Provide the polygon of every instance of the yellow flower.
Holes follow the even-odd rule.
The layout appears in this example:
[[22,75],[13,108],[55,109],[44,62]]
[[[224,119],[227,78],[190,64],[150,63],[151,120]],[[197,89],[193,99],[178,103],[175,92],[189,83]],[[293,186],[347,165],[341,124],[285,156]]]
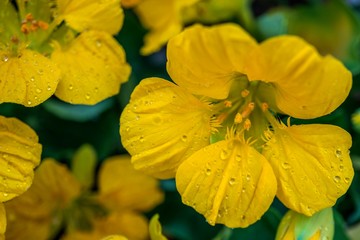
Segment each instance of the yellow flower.
[[13,199],[13,198],[22,194],[29,188],[33,180],[33,169],[39,164],[42,147],[38,142],[38,137],[33,130],[22,122],[14,118],[6,118],[0,115],[0,161],[1,159],[0,174],[1,179],[0,188],[0,239],[3,239],[6,226],[6,221],[5,210],[3,204],[3,202]]
[[176,176],[176,184],[184,203],[191,206],[204,216],[211,225],[222,223],[230,227],[246,227],[259,219],[268,208],[276,195],[288,208],[308,216],[335,204],[336,200],[347,191],[354,174],[348,151],[351,145],[351,137],[347,132],[336,126],[321,124],[297,125],[284,124],[278,121],[276,113],[307,119],[319,117],[330,113],[340,105],[348,95],[352,82],[351,74],[340,62],[330,56],[321,56],[307,43],[295,36],[282,36],[269,39],[259,44],[236,24],[224,24],[211,27],[196,25],[189,28],[169,41],[167,49],[167,70],[175,84],[160,78],[145,79],[136,87],[120,119],[120,132],[123,144],[131,155],[134,167],[160,178],[171,178]]
[[170,38],[181,32],[181,31],[186,24],[194,22],[201,22],[212,23],[227,20],[233,17],[244,9],[248,2],[245,0],[212,0],[208,1],[200,0],[143,0],[139,1],[125,1],[128,7],[136,5],[134,9],[143,25],[150,31],[145,37],[144,40],[145,43],[141,50],[142,55],[148,55],[157,51],[167,43]]
[[49,1],[33,1],[19,0],[10,2],[6,0],[0,2],[0,103],[5,102],[17,103],[30,107],[35,106],[43,102],[54,94],[63,101],[76,104],[95,104],[119,92],[120,84],[128,80],[131,67],[126,63],[124,49],[110,36],[120,30],[123,19],[123,14],[119,0],[99,1],[84,0],[76,1],[60,0],[52,1],[50,5]]
[[284,216],[279,226],[277,231],[276,240],[281,240],[304,239],[314,240],[325,239],[333,239],[334,231],[334,225],[333,212],[331,208],[326,208],[313,215],[312,217],[308,217],[290,210]]
[[20,197],[6,203],[5,205],[9,221],[6,235],[6,239],[47,239],[57,235],[63,226],[66,226],[66,235],[63,239],[97,239],[114,234],[120,234],[131,239],[144,239],[148,236],[147,229],[147,220],[140,213],[151,209],[163,199],[163,195],[158,188],[158,184],[156,180],[133,170],[129,160],[129,156],[116,156],[104,161],[99,173],[98,192],[92,193],[82,187],[81,183],[73,176],[65,166],[51,159],[45,159],[35,173],[34,183],[27,192]]

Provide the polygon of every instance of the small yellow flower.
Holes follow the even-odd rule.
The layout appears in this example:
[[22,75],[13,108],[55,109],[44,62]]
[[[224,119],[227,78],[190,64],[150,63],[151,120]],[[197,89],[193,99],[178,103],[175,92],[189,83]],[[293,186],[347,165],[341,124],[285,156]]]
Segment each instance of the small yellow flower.
[[290,210],[284,216],[278,228],[276,236],[276,240],[281,240],[304,239],[314,240],[325,239],[333,239],[334,231],[334,221],[332,208],[327,208],[322,210],[310,217],[308,217]]
[[62,239],[99,239],[114,234],[120,234],[132,239],[145,239],[148,235],[148,224],[146,218],[139,213],[149,210],[162,201],[163,195],[158,188],[158,181],[133,170],[129,160],[129,156],[116,156],[106,160],[100,168],[98,185],[100,190],[96,193],[92,193],[89,189],[84,189],[82,183],[63,165],[51,159],[45,159],[35,173],[34,183],[26,193],[19,197],[5,203],[6,210],[9,221],[5,239],[34,239],[38,240],[50,238],[59,234],[61,227],[66,226],[66,234]]
[[44,1],[28,1],[24,0],[12,1],[5,0],[0,2],[0,103],[5,102],[17,103],[30,107],[35,106],[43,102],[54,94],[63,101],[76,104],[94,104],[118,93],[121,83],[127,81],[130,73],[130,66],[126,63],[124,50],[111,36],[119,31],[122,25],[123,15],[119,0],[111,0],[102,2],[87,0],[74,1],[58,0],[50,2]]
[[0,161],[1,159],[0,173],[1,180],[0,187],[0,239],[4,239],[3,237],[6,227],[6,217],[3,203],[20,195],[28,189],[32,183],[34,174],[33,169],[39,164],[42,147],[38,142],[38,137],[33,130],[22,122],[14,118],[6,118],[0,115]]
[[143,0],[139,1],[124,1],[129,6],[135,6],[134,9],[143,25],[150,31],[145,37],[144,40],[145,43],[141,50],[141,54],[148,55],[157,51],[167,43],[170,38],[181,32],[181,31],[186,24],[197,22],[202,22],[209,23],[220,22],[232,18],[244,9],[247,2],[246,0],[212,0],[208,1],[200,0]]
[[297,125],[284,124],[277,119],[277,113],[304,119],[316,118],[331,113],[344,101],[350,90],[352,82],[351,73],[337,60],[332,57],[319,55],[314,48],[300,38],[293,36],[282,36],[269,39],[259,44],[236,24],[224,24],[211,27],[197,25],[190,27],[169,41],[167,49],[167,70],[175,84],[160,78],[144,79],[133,92],[129,103],[124,110],[120,119],[120,132],[124,146],[131,154],[134,167],[159,178],[176,178],[177,187],[184,203],[191,206],[204,216],[211,225],[222,223],[229,227],[246,227],[259,219],[268,208],[276,195],[288,208],[308,216],[312,215],[320,210],[334,205],[337,199],[347,191],[354,174],[348,151],[351,145],[351,137],[347,132],[336,126],[321,124]]

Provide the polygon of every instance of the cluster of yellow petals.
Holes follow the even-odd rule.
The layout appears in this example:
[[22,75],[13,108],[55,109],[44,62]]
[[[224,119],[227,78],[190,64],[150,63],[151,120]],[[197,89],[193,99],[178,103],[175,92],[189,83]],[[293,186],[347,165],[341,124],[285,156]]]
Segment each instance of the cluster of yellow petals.
[[6,118],[0,115],[0,161],[1,159],[0,174],[1,179],[0,188],[0,239],[4,239],[4,235],[6,227],[6,218],[5,209],[2,203],[12,199],[24,193],[31,186],[34,176],[33,169],[39,164],[42,147],[38,142],[38,137],[34,131],[28,126],[19,120],[14,118]]
[[124,50],[112,36],[121,29],[123,21],[123,12],[120,5],[120,0],[95,1],[89,0],[72,1],[66,0],[57,0],[50,4],[46,1],[26,1],[22,0],[16,1],[17,11],[11,2],[7,0],[0,2],[0,32],[4,33],[0,38],[0,103],[5,102],[17,103],[29,107],[36,106],[55,94],[58,98],[69,103],[93,105],[118,93],[120,89],[120,85],[128,80],[131,69],[126,60]]
[[[106,236],[117,234],[125,236],[130,239],[138,240],[147,239],[148,235],[148,224],[146,218],[140,213],[151,209],[163,200],[163,194],[158,187],[158,183],[155,179],[134,170],[132,166],[128,155],[115,156],[105,160],[99,171],[98,182],[98,192],[91,195],[85,193],[81,183],[64,165],[52,159],[45,159],[36,171],[33,184],[28,191],[19,197],[10,201],[5,204],[6,211],[9,221],[5,235],[7,239],[48,239],[54,234],[58,234],[59,227],[67,223],[66,235],[61,239],[100,239]],[[80,201],[83,194],[90,197],[85,205],[79,205],[80,207],[93,206],[97,204],[106,210],[105,216],[99,216],[89,219],[81,219],[85,221],[90,221],[92,227],[86,231],[73,226],[70,222],[81,215],[81,209],[76,209],[76,201]],[[91,217],[91,209],[82,211],[89,211],[86,217]],[[93,201],[93,205],[89,205],[89,201]],[[80,226],[85,222],[77,222]]]
[[144,27],[150,31],[144,36],[144,45],[141,50],[142,55],[148,55],[161,49],[168,41],[172,37],[181,32],[186,24],[197,22],[201,22],[210,23],[219,22],[230,19],[243,9],[247,1],[241,0],[158,0],[126,0],[121,3],[126,7],[133,7]]
[[348,190],[354,174],[349,154],[352,142],[351,137],[346,131],[336,126],[323,124],[291,125],[289,120],[287,126],[278,120],[276,113],[284,114],[301,119],[311,119],[329,114],[343,102],[349,93],[352,83],[351,73],[337,60],[331,56],[322,56],[310,45],[297,36],[280,36],[258,43],[240,27],[235,24],[224,24],[211,27],[196,25],[189,27],[169,41],[167,48],[167,70],[174,83],[160,78],[143,79],[135,89],[120,119],[120,132],[123,144],[131,155],[134,167],[159,178],[176,178],[177,188],[181,195],[183,202],[205,216],[209,224],[222,223],[229,227],[246,227],[261,218],[276,196],[290,209],[308,216],[335,204],[336,200]]

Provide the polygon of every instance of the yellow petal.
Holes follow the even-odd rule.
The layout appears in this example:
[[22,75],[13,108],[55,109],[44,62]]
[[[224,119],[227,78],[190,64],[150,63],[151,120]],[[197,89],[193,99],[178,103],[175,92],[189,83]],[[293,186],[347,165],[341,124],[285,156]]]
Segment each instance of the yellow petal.
[[14,118],[7,118],[0,116],[0,157],[1,163],[0,174],[1,178],[0,187],[0,202],[3,202],[13,198],[25,192],[30,186],[33,180],[33,169],[39,164],[41,155],[42,147],[38,142],[38,137],[34,131],[28,126],[22,122]]
[[5,102],[9,102],[21,104],[28,107],[33,107],[43,102],[54,94],[55,90],[60,78],[60,71],[54,63],[47,58],[34,51],[25,49],[17,56],[13,56],[6,52],[0,50],[0,103]]
[[193,4],[200,0],[169,0],[165,1],[161,0],[143,0],[136,6],[135,11],[145,28],[149,29],[149,32],[145,35],[144,40],[144,45],[141,50],[142,55],[148,55],[157,51],[161,49],[168,41],[172,37],[181,32],[183,25],[181,13],[184,8]]
[[151,218],[149,226],[149,231],[151,240],[167,240],[167,239],[162,233],[162,229],[161,225],[159,221],[159,215],[157,214]]
[[102,239],[103,240],[128,240],[128,239],[122,236],[118,235],[112,235],[108,236]]
[[133,209],[146,211],[150,210],[162,201],[164,197],[159,188],[159,182],[155,179],[138,171],[135,170],[131,164],[129,155],[119,155],[121,156],[116,156],[106,159],[101,166],[99,173],[99,191],[101,202],[110,209]]
[[113,212],[109,215],[105,217],[97,219],[94,223],[94,228],[90,231],[80,231],[80,230],[68,233],[65,237],[61,238],[64,240],[96,240],[101,239],[110,235],[115,235],[119,234],[123,237],[127,238],[131,240],[143,240],[148,239],[148,224],[146,218],[139,214],[134,212],[128,211],[122,211],[120,212]]
[[6,208],[11,208],[14,213],[12,214],[17,218],[30,218],[36,221],[43,219],[51,219],[53,213],[66,207],[72,199],[73,200],[80,192],[80,185],[74,177],[72,176],[67,167],[59,163],[52,159],[44,159],[36,171],[33,183],[27,192],[7,203]]
[[254,57],[250,58],[258,48],[255,40],[236,24],[223,24],[211,27],[206,27],[199,25],[195,25],[186,29],[180,34],[170,40],[168,44],[167,51],[168,62],[167,63],[167,69],[171,77],[178,85],[187,89],[194,94],[205,95],[213,98],[222,99],[227,97],[233,78],[240,74],[247,74],[250,79],[257,79],[255,68],[260,66],[257,62],[262,58]]
[[120,31],[121,27],[122,27],[124,15],[121,7],[120,0],[105,0],[101,1],[89,0],[79,0],[75,1],[71,0],[57,0],[57,8],[58,14],[60,19],[65,19],[66,23],[72,28],[80,32],[90,29],[105,31],[111,34],[115,34]]
[[232,140],[223,140],[199,150],[180,165],[176,175],[176,180],[177,188],[181,195],[184,203],[191,206],[197,211],[205,216],[208,222],[212,225],[216,223],[222,223],[231,228],[242,227],[246,227],[260,219],[272,202],[276,192],[276,181],[275,176],[269,164],[263,156],[253,148],[246,144],[234,139]]
[[349,155],[349,149],[351,146],[351,136],[345,131],[337,126],[318,124],[295,126],[297,125],[276,130],[271,140],[267,142],[267,146],[263,153],[269,160],[277,177],[278,183],[278,188],[277,197],[290,209],[309,216],[320,210],[334,205],[337,199],[345,193],[350,186],[354,173],[351,161]]
[[120,89],[120,84],[127,81],[131,71],[130,67],[126,62],[124,50],[110,35],[104,32],[92,31],[88,31],[83,33],[71,43],[69,47],[63,49],[57,48],[52,54],[51,59],[58,64],[63,73],[62,78],[56,91],[55,95],[62,100],[70,103],[79,104],[95,104],[109,97],[117,94]]
[[338,107],[345,99],[348,95],[352,85],[352,78],[351,74],[342,64],[342,63],[331,56],[321,57],[313,47],[298,37],[292,36],[281,36],[267,40],[261,44],[261,48],[268,62],[268,71],[263,80],[272,83],[275,89],[275,95],[277,106],[281,111],[293,117],[305,119],[319,117],[330,113]]
[[0,239],[5,239],[4,236],[4,234],[6,230],[6,226],[7,224],[6,219],[6,215],[5,208],[3,203],[0,203]]
[[132,94],[130,102],[125,108],[120,119],[120,132],[123,145],[130,152],[135,169],[140,169],[151,175],[161,178],[170,178],[175,176],[175,172],[180,163],[197,150],[209,144],[210,133],[210,119],[212,114],[207,104],[201,101],[183,89],[168,81],[158,78],[149,78],[141,81]]

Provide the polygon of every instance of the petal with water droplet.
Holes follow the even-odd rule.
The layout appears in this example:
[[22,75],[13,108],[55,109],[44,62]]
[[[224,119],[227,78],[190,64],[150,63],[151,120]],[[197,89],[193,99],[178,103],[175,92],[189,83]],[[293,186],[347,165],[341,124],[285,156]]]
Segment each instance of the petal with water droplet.
[[[271,140],[267,142],[267,146],[264,150],[263,153],[269,161],[273,168],[278,181],[278,188],[277,197],[289,208],[293,210],[309,216],[322,209],[328,207],[333,206],[338,198],[344,194],[350,186],[354,173],[348,150],[351,146],[351,136],[344,130],[336,126],[321,124],[312,124],[310,125],[295,125],[290,127],[286,127],[276,130]],[[282,163],[287,161],[288,167],[284,168]],[[342,153],[341,157],[337,157],[340,150]]]
[[38,142],[38,137],[34,131],[28,126],[22,122],[14,118],[7,118],[0,116],[0,158],[1,162],[0,175],[0,203],[11,199],[21,194],[29,188],[33,180],[33,169],[39,164],[41,155],[42,147]]
[[[263,59],[259,56],[254,57],[252,54],[257,54],[258,46],[255,40],[241,28],[237,25],[233,24],[223,24],[218,26],[206,27],[199,25],[195,25],[188,28],[170,40],[167,46],[167,54],[168,60],[167,65],[167,69],[173,81],[195,94],[208,96],[213,98],[222,99],[227,98],[232,83],[237,74],[246,74],[249,78],[258,80],[258,71],[261,67],[260,61]],[[250,62],[250,56],[252,57]]]
[[[221,223],[231,228],[242,227],[246,227],[259,219],[269,207],[272,202],[276,192],[276,179],[270,165],[262,155],[250,146],[238,140],[233,139],[231,140],[223,140],[199,150],[188,158],[185,162],[180,165],[176,175],[176,180],[177,188],[182,197],[182,201],[186,204],[194,207],[196,211],[204,215],[210,224]],[[226,159],[222,158],[221,150],[226,149],[229,153]],[[212,169],[209,175],[207,169]]]
[[106,31],[111,34],[116,34],[121,28],[123,23],[123,19],[124,15],[121,7],[120,0],[91,1],[85,0],[79,0],[75,1],[69,0],[57,0],[57,11],[59,19],[63,18],[70,27],[80,32],[90,29],[94,29],[99,30]]
[[[99,102],[118,93],[120,89],[120,85],[128,80],[131,70],[125,59],[125,53],[122,47],[106,32],[88,31],[83,33],[78,37],[67,47],[62,49],[58,46],[51,55],[51,59],[58,64],[63,73],[62,78],[56,90],[55,95],[62,100],[68,102],[75,104],[87,104],[91,105]],[[102,46],[97,46],[100,41]]]
[[[211,131],[210,121],[212,113],[208,105],[195,97],[185,90],[168,81],[158,78],[149,78],[141,81],[132,94],[130,102],[125,108],[121,116],[120,123],[120,132],[123,144],[132,156],[132,162],[136,169],[140,169],[150,174],[160,178],[170,178],[175,176],[176,170],[180,163],[197,150],[209,144]],[[186,141],[184,141],[183,135],[186,135]]]
[[[56,88],[60,78],[60,71],[56,65],[50,60],[41,54],[31,50],[25,49],[20,52],[18,56],[12,56],[6,52],[0,50],[0,56],[6,55],[8,57],[7,61],[0,60],[0,102],[9,102],[21,104],[28,107],[33,107],[43,102],[54,94]],[[40,90],[50,88],[50,91]]]

